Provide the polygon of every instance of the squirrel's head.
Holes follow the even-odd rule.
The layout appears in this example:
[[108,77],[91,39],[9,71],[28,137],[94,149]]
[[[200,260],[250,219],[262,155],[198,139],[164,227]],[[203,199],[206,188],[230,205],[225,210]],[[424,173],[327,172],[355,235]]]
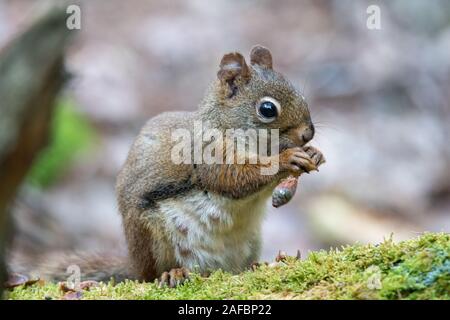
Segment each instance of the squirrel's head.
[[253,46],[250,55],[250,65],[247,64],[243,56],[237,52],[224,55],[220,63],[217,79],[211,87],[203,103],[204,115],[211,120],[218,120],[221,126],[225,128],[258,129],[279,129],[280,149],[304,145],[314,137],[314,129],[307,103],[304,98],[284,76],[273,70],[272,55],[267,48],[260,46]]

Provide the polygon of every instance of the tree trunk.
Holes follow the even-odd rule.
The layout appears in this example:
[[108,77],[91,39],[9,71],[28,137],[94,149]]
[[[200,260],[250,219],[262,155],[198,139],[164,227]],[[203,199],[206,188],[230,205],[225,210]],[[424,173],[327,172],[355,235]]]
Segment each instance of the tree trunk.
[[0,296],[6,276],[5,257],[6,246],[11,235],[11,230],[8,206],[14,198],[17,190],[21,183],[38,151],[46,144],[49,127],[56,96],[63,84],[65,75],[63,65],[64,50],[71,32],[66,28],[66,13],[62,10],[54,10],[31,26],[27,31],[13,41],[0,52],[0,182]]

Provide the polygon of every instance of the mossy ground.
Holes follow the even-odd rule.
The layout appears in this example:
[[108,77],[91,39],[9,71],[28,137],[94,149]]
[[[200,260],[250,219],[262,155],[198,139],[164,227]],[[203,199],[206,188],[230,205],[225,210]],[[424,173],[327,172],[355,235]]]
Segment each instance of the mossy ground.
[[[129,281],[115,285],[111,283],[104,284],[83,293],[83,299],[450,299],[450,233],[427,233],[415,239],[396,244],[390,238],[377,245],[354,245],[328,251],[311,252],[307,259],[300,261],[290,257],[284,263],[275,267],[263,266],[254,271],[249,271],[235,276],[218,270],[206,279],[194,274],[189,282],[175,289],[159,288],[153,283],[141,283]],[[8,293],[9,299],[60,299],[62,295],[56,284],[37,284],[26,288],[20,287]]]

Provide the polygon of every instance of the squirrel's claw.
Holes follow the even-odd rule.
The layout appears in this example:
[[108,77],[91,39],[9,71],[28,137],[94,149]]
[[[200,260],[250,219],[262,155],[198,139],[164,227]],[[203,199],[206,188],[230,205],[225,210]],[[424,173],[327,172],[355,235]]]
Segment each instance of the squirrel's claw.
[[320,150],[312,146],[306,146],[305,145],[304,150],[311,158],[316,167],[315,170],[319,171],[318,168],[318,167],[326,162],[325,158]]
[[189,279],[189,273],[188,269],[184,268],[174,268],[167,272],[167,271],[162,274],[159,280],[159,288],[167,286],[171,288],[177,287],[178,286],[182,284]]

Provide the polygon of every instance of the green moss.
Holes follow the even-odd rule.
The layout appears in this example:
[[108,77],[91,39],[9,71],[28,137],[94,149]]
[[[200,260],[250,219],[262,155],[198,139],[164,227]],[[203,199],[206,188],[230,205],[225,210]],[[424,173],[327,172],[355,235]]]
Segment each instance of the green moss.
[[63,100],[58,101],[52,120],[49,138],[49,143],[38,156],[33,165],[28,175],[27,179],[32,185],[42,188],[49,186],[55,181],[74,160],[76,156],[83,152],[88,150],[96,136],[94,131],[87,120],[81,114],[77,113],[73,104],[68,100]]
[[[427,233],[418,238],[395,244],[390,238],[378,245],[358,245],[346,246],[339,250],[320,251],[310,253],[307,259],[301,262],[290,256],[286,262],[275,267],[263,266],[254,271],[249,271],[235,276],[218,270],[206,279],[194,273],[189,283],[175,289],[159,288],[153,283],[141,283],[129,281],[115,285],[109,282],[82,294],[84,299],[292,299],[450,299],[450,235],[445,233]],[[56,284],[45,284],[22,288],[18,288],[8,294],[10,299],[43,299],[47,296],[57,299],[62,297]]]

